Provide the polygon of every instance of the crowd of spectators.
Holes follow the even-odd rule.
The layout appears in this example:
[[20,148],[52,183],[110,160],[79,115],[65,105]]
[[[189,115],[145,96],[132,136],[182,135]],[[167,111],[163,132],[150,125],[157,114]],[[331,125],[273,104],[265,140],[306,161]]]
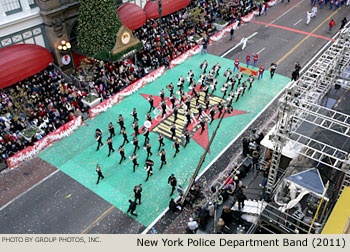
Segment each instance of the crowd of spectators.
[[239,1],[237,0],[232,1],[200,0],[191,1],[187,7],[172,14],[162,18],[162,27],[160,27],[158,19],[150,19],[140,28],[134,31],[134,35],[143,43],[143,49],[137,52],[137,58],[143,67],[150,68],[148,67],[157,68],[162,64],[161,59],[165,61],[162,63],[166,65],[172,60],[196,45],[202,40],[206,40],[215,33],[214,23],[222,21],[231,23],[237,20],[240,21],[242,16],[246,15],[250,11],[256,7],[252,0]]
[[[5,159],[26,147],[34,144],[35,142],[72,119],[78,114],[84,112],[86,108],[82,104],[81,100],[84,90],[78,90],[71,82],[67,81],[61,76],[59,71],[56,71],[53,65],[49,65],[46,69],[16,84],[1,90],[1,101],[0,108],[1,112],[0,119],[0,145],[1,157]],[[39,128],[40,132],[36,132],[32,137],[24,137],[22,133],[24,129],[34,128],[33,127]]]
[[[162,18],[162,30],[157,19],[150,19],[141,27],[134,31],[134,35],[142,42],[143,48],[136,53],[136,62],[126,59],[114,62],[104,62],[97,60],[88,60],[88,67],[78,69],[75,76],[80,80],[78,85],[64,79],[52,65],[39,73],[10,87],[1,90],[0,141],[1,158],[5,159],[35,142],[54,130],[88,109],[82,102],[83,96],[90,92],[96,93],[103,100],[108,98],[163,64],[167,65],[172,60],[201,42],[201,40],[208,41],[208,37],[215,33],[214,22],[225,21],[230,23],[240,19],[250,11],[256,7],[253,0],[235,0],[231,1],[223,0],[195,0],[187,7],[172,14]],[[29,139],[24,138],[20,132],[33,126],[38,127],[41,131]]]

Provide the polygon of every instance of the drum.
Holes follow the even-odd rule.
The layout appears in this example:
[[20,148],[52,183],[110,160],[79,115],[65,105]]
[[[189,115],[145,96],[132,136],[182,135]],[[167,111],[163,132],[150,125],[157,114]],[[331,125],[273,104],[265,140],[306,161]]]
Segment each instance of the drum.
[[149,121],[147,119],[144,123],[144,127],[146,128],[150,128],[152,125],[153,124]]
[[177,87],[181,87],[182,86],[182,82],[178,82],[177,85]]
[[221,88],[221,92],[223,93],[228,89],[225,88]]
[[177,90],[176,93],[178,95],[180,95],[180,90]]

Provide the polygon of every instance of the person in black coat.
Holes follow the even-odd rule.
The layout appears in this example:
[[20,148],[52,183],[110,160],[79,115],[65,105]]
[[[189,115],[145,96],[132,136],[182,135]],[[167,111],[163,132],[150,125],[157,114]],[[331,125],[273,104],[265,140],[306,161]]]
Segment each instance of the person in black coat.
[[130,204],[128,209],[127,212],[128,213],[130,212],[132,215],[137,216],[139,216],[135,213],[133,212],[136,210],[136,206],[137,206],[136,200],[134,201],[133,202],[130,198],[129,201]]
[[238,190],[238,193],[236,197],[238,202],[238,208],[240,212],[241,210],[244,206],[244,201],[248,198],[243,194],[243,190]]
[[228,225],[233,222],[233,220],[232,209],[225,205],[223,208],[223,210],[221,215],[221,219],[223,219],[223,220],[226,226],[227,225]]
[[103,175],[99,164],[97,164],[96,171],[98,175],[98,179],[96,184],[98,184],[101,177],[102,180],[103,178],[104,180],[104,176]]
[[163,165],[167,164],[166,159],[166,153],[164,149],[162,149],[160,153],[159,153],[161,157],[161,164],[160,171],[162,169]]
[[249,139],[245,137],[245,139],[244,137],[242,141],[243,147],[243,156],[245,156],[249,154],[250,153],[249,146]]
[[173,198],[172,198],[169,203],[169,209],[174,213],[179,210],[181,211],[181,207],[175,202]]
[[293,81],[297,81],[299,77],[299,71],[298,70],[294,70],[292,73],[292,79]]
[[133,190],[135,195],[135,201],[136,203],[138,199],[139,203],[137,204],[141,205],[141,196],[142,188],[142,184],[138,184],[140,185],[135,186]]
[[176,188],[177,184],[177,180],[175,176],[173,175],[175,174],[171,174],[171,175],[168,179],[168,185],[169,183],[172,187],[172,190],[170,196],[172,196]]
[[107,139],[108,149],[109,147],[109,151],[108,158],[110,156],[111,152],[114,152],[115,151],[113,147],[113,143],[112,136],[111,136]]
[[110,132],[110,138],[115,136],[115,130],[112,122],[111,121],[108,127],[108,131]]

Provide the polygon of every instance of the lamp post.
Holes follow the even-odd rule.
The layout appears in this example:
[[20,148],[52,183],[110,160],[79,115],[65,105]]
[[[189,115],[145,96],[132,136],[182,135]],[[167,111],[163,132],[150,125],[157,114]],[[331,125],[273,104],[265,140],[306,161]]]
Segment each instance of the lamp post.
[[[162,66],[163,62],[165,64],[163,56],[163,37],[162,20],[162,0],[158,0],[158,5],[159,19],[160,35],[160,63]],[[156,0],[151,0],[152,2],[156,2]]]
[[70,55],[73,68],[74,72],[76,71],[74,62],[71,50],[71,45],[69,41],[62,40],[57,47],[57,48],[60,52],[66,54],[64,53],[69,53],[69,55]]

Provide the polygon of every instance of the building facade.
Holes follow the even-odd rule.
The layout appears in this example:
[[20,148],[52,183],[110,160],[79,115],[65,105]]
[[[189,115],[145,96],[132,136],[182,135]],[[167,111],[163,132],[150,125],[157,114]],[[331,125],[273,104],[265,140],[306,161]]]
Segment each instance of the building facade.
[[0,0],[0,48],[2,48],[14,44],[37,44],[50,50],[57,64],[61,66],[61,53],[58,51],[57,46],[62,40],[70,40],[72,29],[76,22],[78,14],[79,1],[73,0]]
[[0,48],[2,48],[14,44],[26,43],[35,44],[45,47],[49,49],[49,45],[45,31],[43,20],[42,16],[40,14],[40,10],[35,0],[0,0]]
[[[46,48],[51,51],[56,63],[62,67],[62,58],[63,54],[56,48],[62,40],[74,42],[76,39],[75,29],[78,15],[79,4],[79,0],[0,0],[0,48],[9,46],[13,44],[36,44]],[[147,0],[114,0],[118,7],[127,2],[134,3],[142,7],[144,6]]]

